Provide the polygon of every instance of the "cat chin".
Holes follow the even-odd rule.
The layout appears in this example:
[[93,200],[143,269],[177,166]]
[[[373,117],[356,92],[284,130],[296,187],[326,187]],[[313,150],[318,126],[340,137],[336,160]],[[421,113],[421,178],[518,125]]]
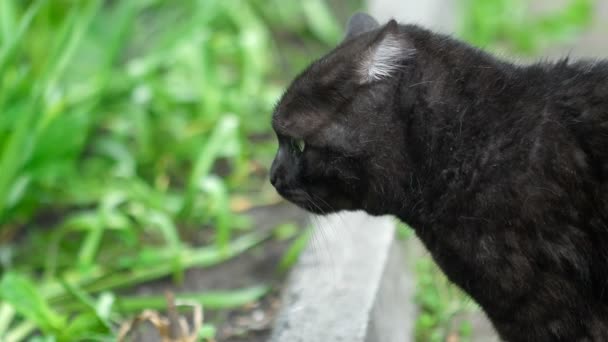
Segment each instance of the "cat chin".
[[371,210],[371,211],[360,208],[353,207],[343,208],[337,209],[323,210],[317,207],[312,206],[309,204],[302,204],[294,203],[299,207],[313,214],[320,215],[327,215],[335,213],[344,212],[362,212],[367,214],[371,216],[378,217],[388,215],[389,213],[382,211],[377,211]]
[[321,215],[325,215],[334,213],[339,212],[344,210],[348,210],[348,209],[336,207],[331,205],[326,204],[324,205],[320,203],[303,202],[297,203],[299,202],[290,201],[299,207],[305,210],[314,214]]
[[[361,209],[355,207],[351,201],[346,199],[335,199],[320,198],[316,196],[305,195],[307,196],[283,196],[286,200],[307,211],[319,215],[325,215],[343,211],[356,211]],[[310,200],[315,197],[315,200]]]
[[296,205],[305,210],[311,213],[319,215],[325,215],[333,213],[340,211],[341,210],[325,210],[321,208],[315,206],[309,203],[305,204],[297,204],[296,202]]

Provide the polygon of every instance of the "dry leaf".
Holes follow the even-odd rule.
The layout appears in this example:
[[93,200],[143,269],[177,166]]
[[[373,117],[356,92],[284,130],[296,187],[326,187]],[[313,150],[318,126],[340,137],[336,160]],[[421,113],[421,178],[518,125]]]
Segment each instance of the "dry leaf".
[[458,334],[454,333],[450,333],[446,338],[446,342],[459,342],[460,339],[459,338]]
[[[148,322],[155,328],[162,342],[196,342],[198,335],[203,323],[203,308],[199,303],[180,301],[176,301],[172,293],[167,291],[166,296],[168,317],[165,317],[158,312],[153,310],[145,310],[139,315],[133,319],[122,324],[119,330],[118,337],[118,342],[126,342],[131,332],[135,332],[142,323]],[[193,326],[189,327],[188,323],[185,317],[179,314],[177,307],[182,307],[184,306],[191,307],[193,316]]]
[[232,196],[230,200],[230,208],[232,212],[243,212],[249,210],[253,206],[251,202],[248,198],[241,196]]

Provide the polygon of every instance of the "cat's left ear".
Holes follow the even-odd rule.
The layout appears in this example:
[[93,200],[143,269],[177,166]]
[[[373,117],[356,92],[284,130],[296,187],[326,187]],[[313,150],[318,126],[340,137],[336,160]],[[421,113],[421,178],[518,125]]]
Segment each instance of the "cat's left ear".
[[359,65],[358,72],[361,79],[361,83],[367,83],[393,77],[403,64],[404,60],[411,58],[415,51],[411,45],[407,40],[400,32],[398,23],[394,20],[390,20],[379,32],[368,48],[364,51]]

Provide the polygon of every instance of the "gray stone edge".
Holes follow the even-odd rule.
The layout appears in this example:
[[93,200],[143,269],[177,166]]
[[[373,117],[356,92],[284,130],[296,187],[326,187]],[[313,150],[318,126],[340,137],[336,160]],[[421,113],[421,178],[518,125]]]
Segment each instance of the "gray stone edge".
[[416,312],[413,302],[414,280],[407,264],[402,242],[396,238],[394,220],[390,218],[373,218],[361,213],[353,213],[319,219],[318,233],[301,257],[289,276],[283,295],[283,305],[278,315],[270,342],[315,342],[320,341],[377,342],[405,342],[413,340],[413,330]]

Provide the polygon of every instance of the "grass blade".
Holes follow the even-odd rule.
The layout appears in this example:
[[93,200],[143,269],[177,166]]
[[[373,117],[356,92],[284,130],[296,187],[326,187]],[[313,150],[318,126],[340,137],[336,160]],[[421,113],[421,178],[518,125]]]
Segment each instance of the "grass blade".
[[30,334],[36,330],[36,325],[31,321],[24,321],[9,331],[5,336],[3,341],[8,342],[17,342],[24,341]]
[[296,262],[301,253],[305,248],[309,241],[312,234],[312,230],[308,229],[302,233],[292,242],[287,250],[283,255],[280,261],[279,266],[279,272],[285,272],[293,266]]
[[15,311],[13,307],[9,304],[5,302],[0,304],[0,340],[2,339],[11,323],[14,317],[15,313]]
[[94,299],[81,289],[73,285],[62,279],[61,283],[65,290],[76,299],[77,303],[78,303],[87,308],[85,309],[95,316],[101,324],[102,323],[107,329],[107,331],[111,331],[112,327],[111,323],[108,319],[108,317],[97,310],[97,305]]
[[5,301],[11,304],[16,311],[30,320],[43,331],[47,333],[52,333],[61,332],[66,326],[66,322],[65,318],[54,311],[32,282],[26,278],[15,273],[10,272],[5,274],[0,282],[0,297]]
[[33,125],[35,116],[37,113],[37,101],[32,101],[21,114],[21,119],[8,137],[4,147],[0,152],[0,168],[2,171],[0,174],[0,225],[4,221],[6,213],[5,211],[10,203],[13,191],[14,180],[24,164],[31,154],[33,146],[33,138],[30,133]]
[[324,0],[309,0],[300,2],[310,28],[316,36],[319,39],[330,46],[332,46],[336,44],[340,38],[342,30],[336,22],[332,15],[330,10]]
[[[78,47],[90,25],[94,16],[96,15],[101,5],[100,0],[90,2],[88,7],[83,12],[76,5],[60,30],[60,34],[55,48],[48,61],[46,75],[42,78],[45,85],[44,89],[40,89],[46,97],[50,97],[73,57]],[[57,112],[45,110],[44,114],[38,125],[38,129],[43,129]]]
[[[227,309],[239,307],[255,301],[259,299],[268,293],[271,287],[261,285],[242,289],[222,291],[213,291],[201,293],[180,294],[176,294],[176,301],[191,301],[199,303],[206,309]],[[167,304],[165,296],[148,296],[124,297],[117,300],[116,306],[122,313],[134,313],[146,309],[153,309],[160,310],[165,309]]]
[[0,46],[0,79],[2,78],[6,67],[11,61],[19,43],[25,41],[24,36],[31,24],[33,19],[40,9],[42,5],[47,0],[39,0],[32,4],[22,18],[16,32],[9,34],[11,38]]
[[233,115],[226,115],[219,121],[206,144],[201,151],[196,161],[191,174],[189,178],[183,207],[179,216],[188,217],[192,211],[196,195],[199,191],[201,182],[208,174],[222,148],[230,139],[234,139],[239,122],[238,118]]
[[[140,267],[133,265],[126,270],[115,270],[98,266],[92,268],[85,274],[75,270],[62,276],[66,281],[81,288],[89,293],[93,293],[121,288],[160,278],[172,274],[174,266],[171,261],[175,260],[175,254],[168,253],[152,265],[145,263]],[[179,256],[183,268],[199,267],[209,267],[233,258],[265,241],[271,237],[271,232],[263,233],[256,232],[247,234],[233,240],[224,252],[214,247],[190,248],[184,247]],[[66,293],[60,283],[50,281],[42,286],[41,293],[51,304],[55,305],[65,299]]]
[[0,2],[0,44],[8,41],[14,33],[16,20],[17,22],[15,7],[12,0],[5,0]]

